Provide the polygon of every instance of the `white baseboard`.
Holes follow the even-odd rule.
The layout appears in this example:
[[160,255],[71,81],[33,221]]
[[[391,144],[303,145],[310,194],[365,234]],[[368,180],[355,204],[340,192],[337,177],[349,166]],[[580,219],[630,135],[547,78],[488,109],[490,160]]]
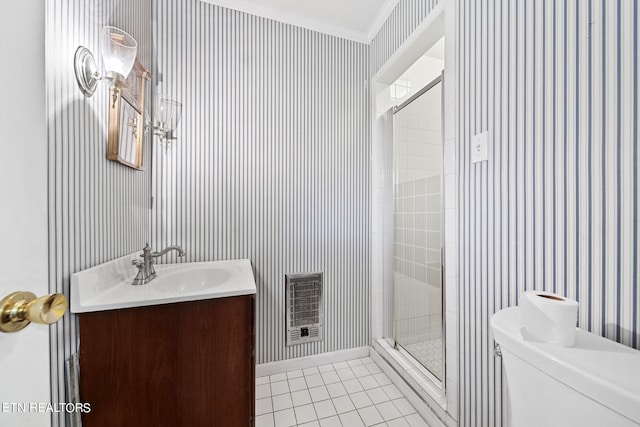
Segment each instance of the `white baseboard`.
[[293,370],[297,370],[355,359],[367,357],[370,355],[371,348],[367,346],[325,353],[298,358],[260,364],[256,365],[256,377],[260,377],[278,374]]

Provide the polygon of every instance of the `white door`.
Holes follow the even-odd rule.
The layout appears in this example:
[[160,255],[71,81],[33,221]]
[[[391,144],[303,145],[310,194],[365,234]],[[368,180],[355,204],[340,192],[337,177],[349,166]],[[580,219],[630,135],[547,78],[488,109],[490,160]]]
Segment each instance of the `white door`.
[[[41,0],[3,0],[0,4],[0,81],[2,85],[0,100],[0,299],[15,291],[29,291],[41,296],[48,292],[47,225],[47,138],[45,104],[45,39],[45,2]],[[0,333],[0,426],[49,426],[51,414],[35,410],[31,403],[47,405],[50,401],[49,327],[32,324],[18,333]]]

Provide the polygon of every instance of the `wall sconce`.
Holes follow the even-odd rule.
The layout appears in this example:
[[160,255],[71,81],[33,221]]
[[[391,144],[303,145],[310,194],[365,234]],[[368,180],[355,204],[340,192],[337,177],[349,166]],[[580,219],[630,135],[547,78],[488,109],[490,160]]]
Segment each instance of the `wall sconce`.
[[127,89],[126,80],[136,60],[137,48],[137,43],[134,38],[124,31],[115,27],[107,26],[102,29],[101,38],[101,53],[106,74],[101,76],[98,71],[97,65],[94,57],[90,50],[85,47],[81,46],[75,51],[74,60],[75,76],[80,89],[85,96],[90,97],[94,94],[98,81],[102,80],[106,81],[113,87],[120,89]]
[[171,99],[159,97],[156,103],[156,107],[154,111],[154,118],[153,122],[147,125],[147,129],[152,129],[153,133],[154,134],[160,137],[161,142],[170,144],[172,141],[178,139],[173,135],[181,118],[182,108],[182,104]]

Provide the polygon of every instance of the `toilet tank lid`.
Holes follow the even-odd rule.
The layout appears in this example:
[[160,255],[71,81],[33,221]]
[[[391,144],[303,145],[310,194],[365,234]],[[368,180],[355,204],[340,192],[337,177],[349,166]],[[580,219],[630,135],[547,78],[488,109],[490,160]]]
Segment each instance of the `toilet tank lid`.
[[575,347],[562,347],[555,344],[539,342],[524,337],[521,330],[519,307],[511,307],[495,313],[491,320],[491,329],[495,340],[503,349],[511,352],[546,373],[587,396],[636,422],[640,422],[640,351],[631,348],[578,328]]

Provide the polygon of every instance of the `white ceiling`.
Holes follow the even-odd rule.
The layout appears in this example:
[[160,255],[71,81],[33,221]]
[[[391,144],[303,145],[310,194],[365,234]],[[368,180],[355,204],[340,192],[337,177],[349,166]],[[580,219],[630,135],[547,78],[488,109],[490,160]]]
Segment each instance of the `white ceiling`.
[[363,43],[369,43],[380,28],[399,0],[200,0],[205,2],[263,17]]

